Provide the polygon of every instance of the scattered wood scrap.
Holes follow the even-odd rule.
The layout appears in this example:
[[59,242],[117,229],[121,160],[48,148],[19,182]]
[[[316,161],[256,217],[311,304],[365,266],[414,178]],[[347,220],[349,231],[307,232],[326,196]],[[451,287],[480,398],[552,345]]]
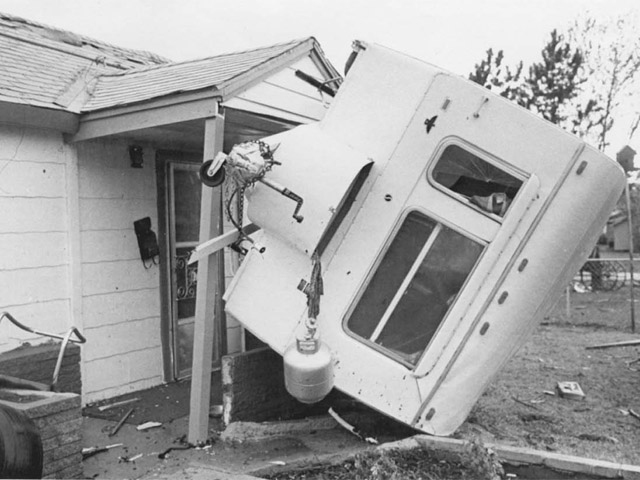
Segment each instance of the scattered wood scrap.
[[136,397],[134,398],[128,399],[116,402],[111,404],[105,405],[98,407],[98,410],[101,412],[114,408],[120,407],[120,406],[139,401],[140,399]]
[[162,426],[162,424],[163,423],[150,421],[145,423],[141,424],[136,427],[138,431],[142,431]]
[[521,400],[514,396],[512,396],[512,399],[518,403],[522,404],[523,405],[536,410],[540,410],[540,408],[535,405],[532,404]]
[[120,420],[109,433],[108,435],[109,437],[113,436],[117,433],[124,423],[133,412],[134,408],[129,409]]
[[100,446],[88,447],[82,449],[82,459],[84,460],[95,455],[99,453],[105,452],[113,448],[120,447],[124,445],[121,443],[106,446],[98,447]]
[[630,340],[610,343],[600,344],[586,347],[587,350],[596,349],[602,349],[620,347],[631,346],[635,346],[640,345],[640,338],[635,340]]
[[359,432],[354,426],[350,424],[341,417],[331,408],[329,408],[328,413],[335,419],[337,423],[356,436],[362,440],[372,444],[378,444],[379,442],[374,438],[370,437],[366,437]]

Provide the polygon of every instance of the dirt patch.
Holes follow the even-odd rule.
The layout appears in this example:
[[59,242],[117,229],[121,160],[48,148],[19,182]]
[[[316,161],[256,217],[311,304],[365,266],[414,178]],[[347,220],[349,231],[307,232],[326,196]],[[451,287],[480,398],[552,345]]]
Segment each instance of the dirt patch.
[[[630,323],[628,290],[614,292],[571,294],[571,317],[567,313],[564,295],[530,340],[502,370],[476,405],[464,425],[455,435],[460,438],[471,438],[477,436],[494,443],[528,447],[608,461],[640,465],[640,421],[628,412],[640,412],[640,361],[640,347],[624,347],[599,350],[586,350],[587,346],[633,339],[640,336],[631,332]],[[586,395],[584,400],[574,400],[560,397],[556,391],[556,384],[561,381],[577,381]]]
[[457,462],[440,460],[434,457],[427,451],[419,449],[411,450],[396,450],[385,452],[372,451],[359,454],[350,459],[335,465],[319,465],[268,476],[264,478],[276,480],[322,480],[326,479],[339,480],[400,478],[409,480],[426,478],[431,479],[449,479],[453,480],[477,478],[467,467]]

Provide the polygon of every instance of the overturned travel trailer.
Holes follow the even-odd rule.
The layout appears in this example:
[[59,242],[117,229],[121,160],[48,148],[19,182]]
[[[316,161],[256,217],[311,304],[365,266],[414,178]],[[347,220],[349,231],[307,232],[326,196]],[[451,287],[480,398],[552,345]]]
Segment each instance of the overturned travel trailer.
[[[302,401],[320,400],[333,386],[386,414],[429,434],[450,435],[461,423],[498,370],[523,343],[590,252],[624,186],[624,173],[616,163],[570,134],[481,87],[431,65],[379,46],[357,42],[348,75],[322,121],[241,146],[205,165],[202,173],[204,182],[215,186],[230,174],[246,198],[246,216],[260,230],[250,236],[238,233],[234,248],[248,251],[225,296],[227,312],[284,358],[287,389]],[[197,257],[226,242],[218,241],[199,249]]]

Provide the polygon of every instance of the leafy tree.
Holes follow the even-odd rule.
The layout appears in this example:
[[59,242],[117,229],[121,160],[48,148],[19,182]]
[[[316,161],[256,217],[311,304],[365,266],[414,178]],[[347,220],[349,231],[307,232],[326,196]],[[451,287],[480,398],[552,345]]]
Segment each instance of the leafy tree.
[[525,80],[530,94],[526,106],[551,122],[567,128],[566,122],[568,115],[565,105],[578,95],[580,87],[584,80],[581,76],[581,69],[583,62],[581,50],[572,48],[570,44],[566,42],[564,36],[553,29],[549,40],[541,52],[542,60],[530,66],[528,75]]
[[523,62],[519,62],[513,71],[504,65],[504,57],[502,49],[495,56],[492,49],[488,49],[486,58],[476,65],[474,71],[469,75],[470,79],[535,112],[547,120],[573,130],[567,120],[570,115],[565,107],[567,102],[577,96],[582,80],[580,75],[583,58],[580,51],[571,47],[565,40],[564,36],[553,30],[550,39],[541,52],[542,60],[529,66],[528,75],[523,75]]
[[629,139],[635,134],[640,122],[640,25],[637,15],[630,14],[614,18],[597,19],[587,15],[580,17],[563,33],[553,30],[549,39],[541,52],[541,60],[529,66],[527,75],[522,75],[522,61],[513,72],[505,66],[502,50],[496,55],[489,48],[486,58],[476,65],[469,78],[526,107],[588,141],[603,151],[609,144],[609,133],[616,119],[622,119],[624,113],[632,114],[633,118],[628,129]]

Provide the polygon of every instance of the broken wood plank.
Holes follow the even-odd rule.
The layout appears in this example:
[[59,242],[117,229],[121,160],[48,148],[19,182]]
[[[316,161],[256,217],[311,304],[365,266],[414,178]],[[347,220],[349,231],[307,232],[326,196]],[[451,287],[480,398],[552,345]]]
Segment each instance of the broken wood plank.
[[148,422],[141,424],[136,427],[138,431],[144,431],[149,429],[156,428],[162,426],[162,423],[159,422],[149,421]]
[[109,433],[108,435],[109,437],[113,436],[117,433],[124,423],[133,412],[134,408],[129,409],[120,420]]
[[[208,429],[209,419],[212,357],[218,359],[225,353],[226,343],[226,326],[222,304],[222,293],[224,282],[224,258],[221,250],[215,254],[203,257],[198,264],[195,318],[194,327],[188,439],[191,444],[198,444],[206,441],[209,436]],[[199,241],[203,243],[222,234],[222,196],[221,189],[202,187]],[[224,116],[217,115],[205,120],[205,124],[203,162],[213,158],[223,149],[224,131]]]
[[[233,230],[203,243],[197,246],[192,252],[187,263],[190,265],[200,260],[205,257],[213,254],[225,247],[230,245],[239,239],[241,233],[237,230]],[[250,235],[260,229],[259,227],[251,223],[242,228],[245,235]]]
[[105,405],[98,407],[98,410],[101,412],[114,408],[120,407],[120,406],[139,401],[140,399],[137,397],[129,399],[120,401],[111,404]]
[[590,346],[585,347],[587,350],[596,349],[602,349],[618,347],[633,346],[640,345],[640,338],[635,340],[631,340],[618,342],[608,343]]

